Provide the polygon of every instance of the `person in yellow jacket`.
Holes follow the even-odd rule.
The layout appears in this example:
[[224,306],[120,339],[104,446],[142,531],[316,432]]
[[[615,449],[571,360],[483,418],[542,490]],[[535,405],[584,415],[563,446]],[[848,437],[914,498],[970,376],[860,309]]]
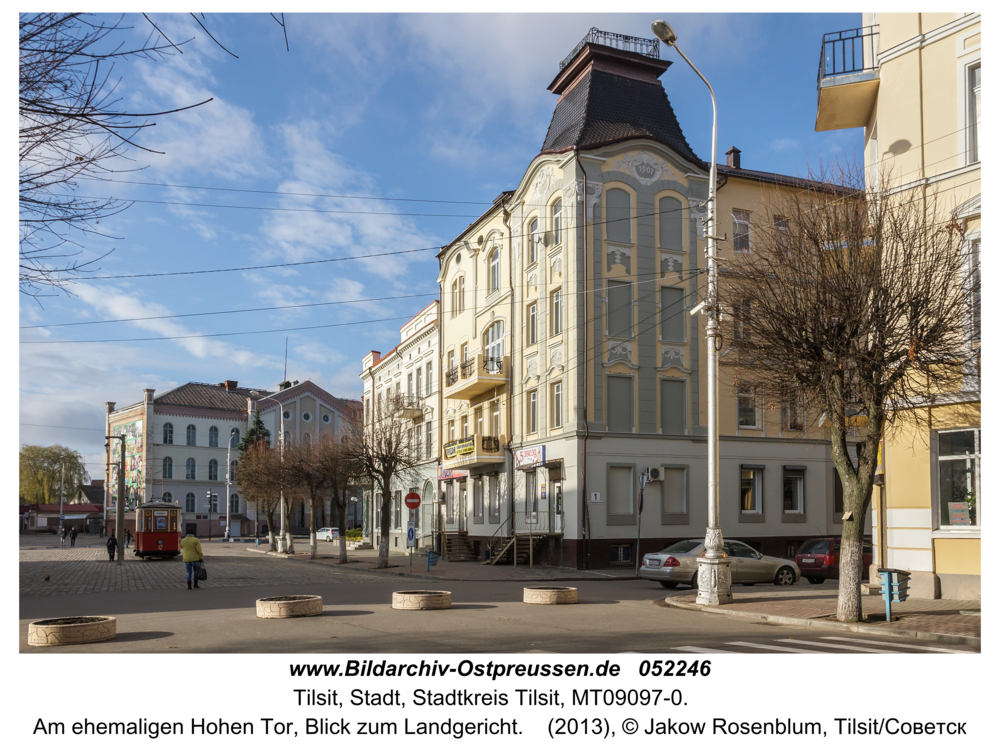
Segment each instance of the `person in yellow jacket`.
[[195,589],[200,588],[198,584],[197,576],[203,556],[200,540],[191,532],[181,540],[182,554],[187,576],[187,588],[192,590],[192,582]]

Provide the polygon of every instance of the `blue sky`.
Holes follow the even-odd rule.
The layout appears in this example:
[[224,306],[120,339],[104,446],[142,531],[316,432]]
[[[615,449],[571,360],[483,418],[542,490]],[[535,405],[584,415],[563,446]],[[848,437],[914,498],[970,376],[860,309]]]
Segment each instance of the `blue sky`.
[[[542,143],[556,99],[547,89],[562,59],[591,27],[648,38],[655,15],[286,15],[290,52],[270,15],[208,15],[208,28],[238,59],[215,46],[188,15],[152,14],[153,21],[174,41],[194,37],[181,54],[157,62],[133,61],[120,67],[123,103],[137,111],[165,110],[214,97],[210,105],[158,119],[142,143],[166,155],[137,154],[118,180],[171,186],[79,182],[78,194],[138,200],[129,210],[101,224],[114,241],[86,240],[88,253],[112,252],[88,278],[279,264],[437,247],[451,240],[503,190],[515,187]],[[78,280],[67,288],[74,294],[19,302],[20,326],[20,341],[20,363],[20,443],[70,445],[85,454],[93,476],[103,477],[103,402],[136,403],[146,386],[162,391],[186,382],[236,379],[243,385],[273,389],[282,376],[286,333],[289,379],[311,379],[340,397],[359,397],[361,357],[371,349],[387,351],[398,341],[398,327],[436,295],[434,250],[340,262],[214,274]],[[739,146],[744,167],[801,176],[823,159],[861,156],[862,130],[814,133],[817,70],[822,33],[860,26],[860,14],[682,14],[669,16],[682,48],[713,84],[719,104],[719,154]],[[661,77],[690,145],[706,161],[710,154],[711,108],[706,89],[674,51],[664,49],[661,56],[676,63]],[[219,315],[54,327],[58,324],[346,301],[355,303]],[[288,193],[379,197],[367,199],[292,196]],[[127,18],[144,37],[147,23],[139,16]],[[139,342],[126,339],[186,336],[214,336]],[[302,331],[295,328],[356,322],[367,323]],[[278,330],[268,334],[222,335],[252,330]],[[196,205],[238,205],[251,210]],[[95,428],[87,431],[34,426]]]

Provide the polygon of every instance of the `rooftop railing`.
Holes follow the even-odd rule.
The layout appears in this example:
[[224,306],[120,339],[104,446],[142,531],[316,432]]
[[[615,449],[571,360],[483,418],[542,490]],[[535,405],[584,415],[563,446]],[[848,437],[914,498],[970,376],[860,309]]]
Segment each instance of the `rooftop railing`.
[[560,70],[564,69],[582,49],[588,43],[603,45],[624,51],[635,52],[650,58],[659,59],[660,55],[659,40],[643,38],[602,31],[593,26],[587,34],[576,46],[573,50],[560,64]]
[[876,38],[878,34],[878,25],[863,27],[824,34],[817,83],[821,83],[824,78],[867,71],[876,70]]

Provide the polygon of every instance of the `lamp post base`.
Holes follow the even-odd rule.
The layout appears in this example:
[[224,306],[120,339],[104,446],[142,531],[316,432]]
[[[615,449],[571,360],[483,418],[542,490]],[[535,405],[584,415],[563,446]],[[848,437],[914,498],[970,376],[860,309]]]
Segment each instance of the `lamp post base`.
[[283,532],[279,537],[277,541],[277,550],[280,554],[286,552],[286,538]]
[[696,603],[700,605],[721,605],[733,602],[731,587],[731,579],[730,562],[725,558],[706,558],[697,558],[698,566],[698,594]]

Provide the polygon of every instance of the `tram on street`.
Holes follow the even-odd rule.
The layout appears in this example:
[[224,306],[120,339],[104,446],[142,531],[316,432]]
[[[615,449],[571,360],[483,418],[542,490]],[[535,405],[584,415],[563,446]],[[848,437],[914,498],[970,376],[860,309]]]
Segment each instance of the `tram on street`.
[[155,557],[170,559],[181,553],[181,505],[160,500],[152,500],[136,507],[135,539],[133,553],[138,558]]

